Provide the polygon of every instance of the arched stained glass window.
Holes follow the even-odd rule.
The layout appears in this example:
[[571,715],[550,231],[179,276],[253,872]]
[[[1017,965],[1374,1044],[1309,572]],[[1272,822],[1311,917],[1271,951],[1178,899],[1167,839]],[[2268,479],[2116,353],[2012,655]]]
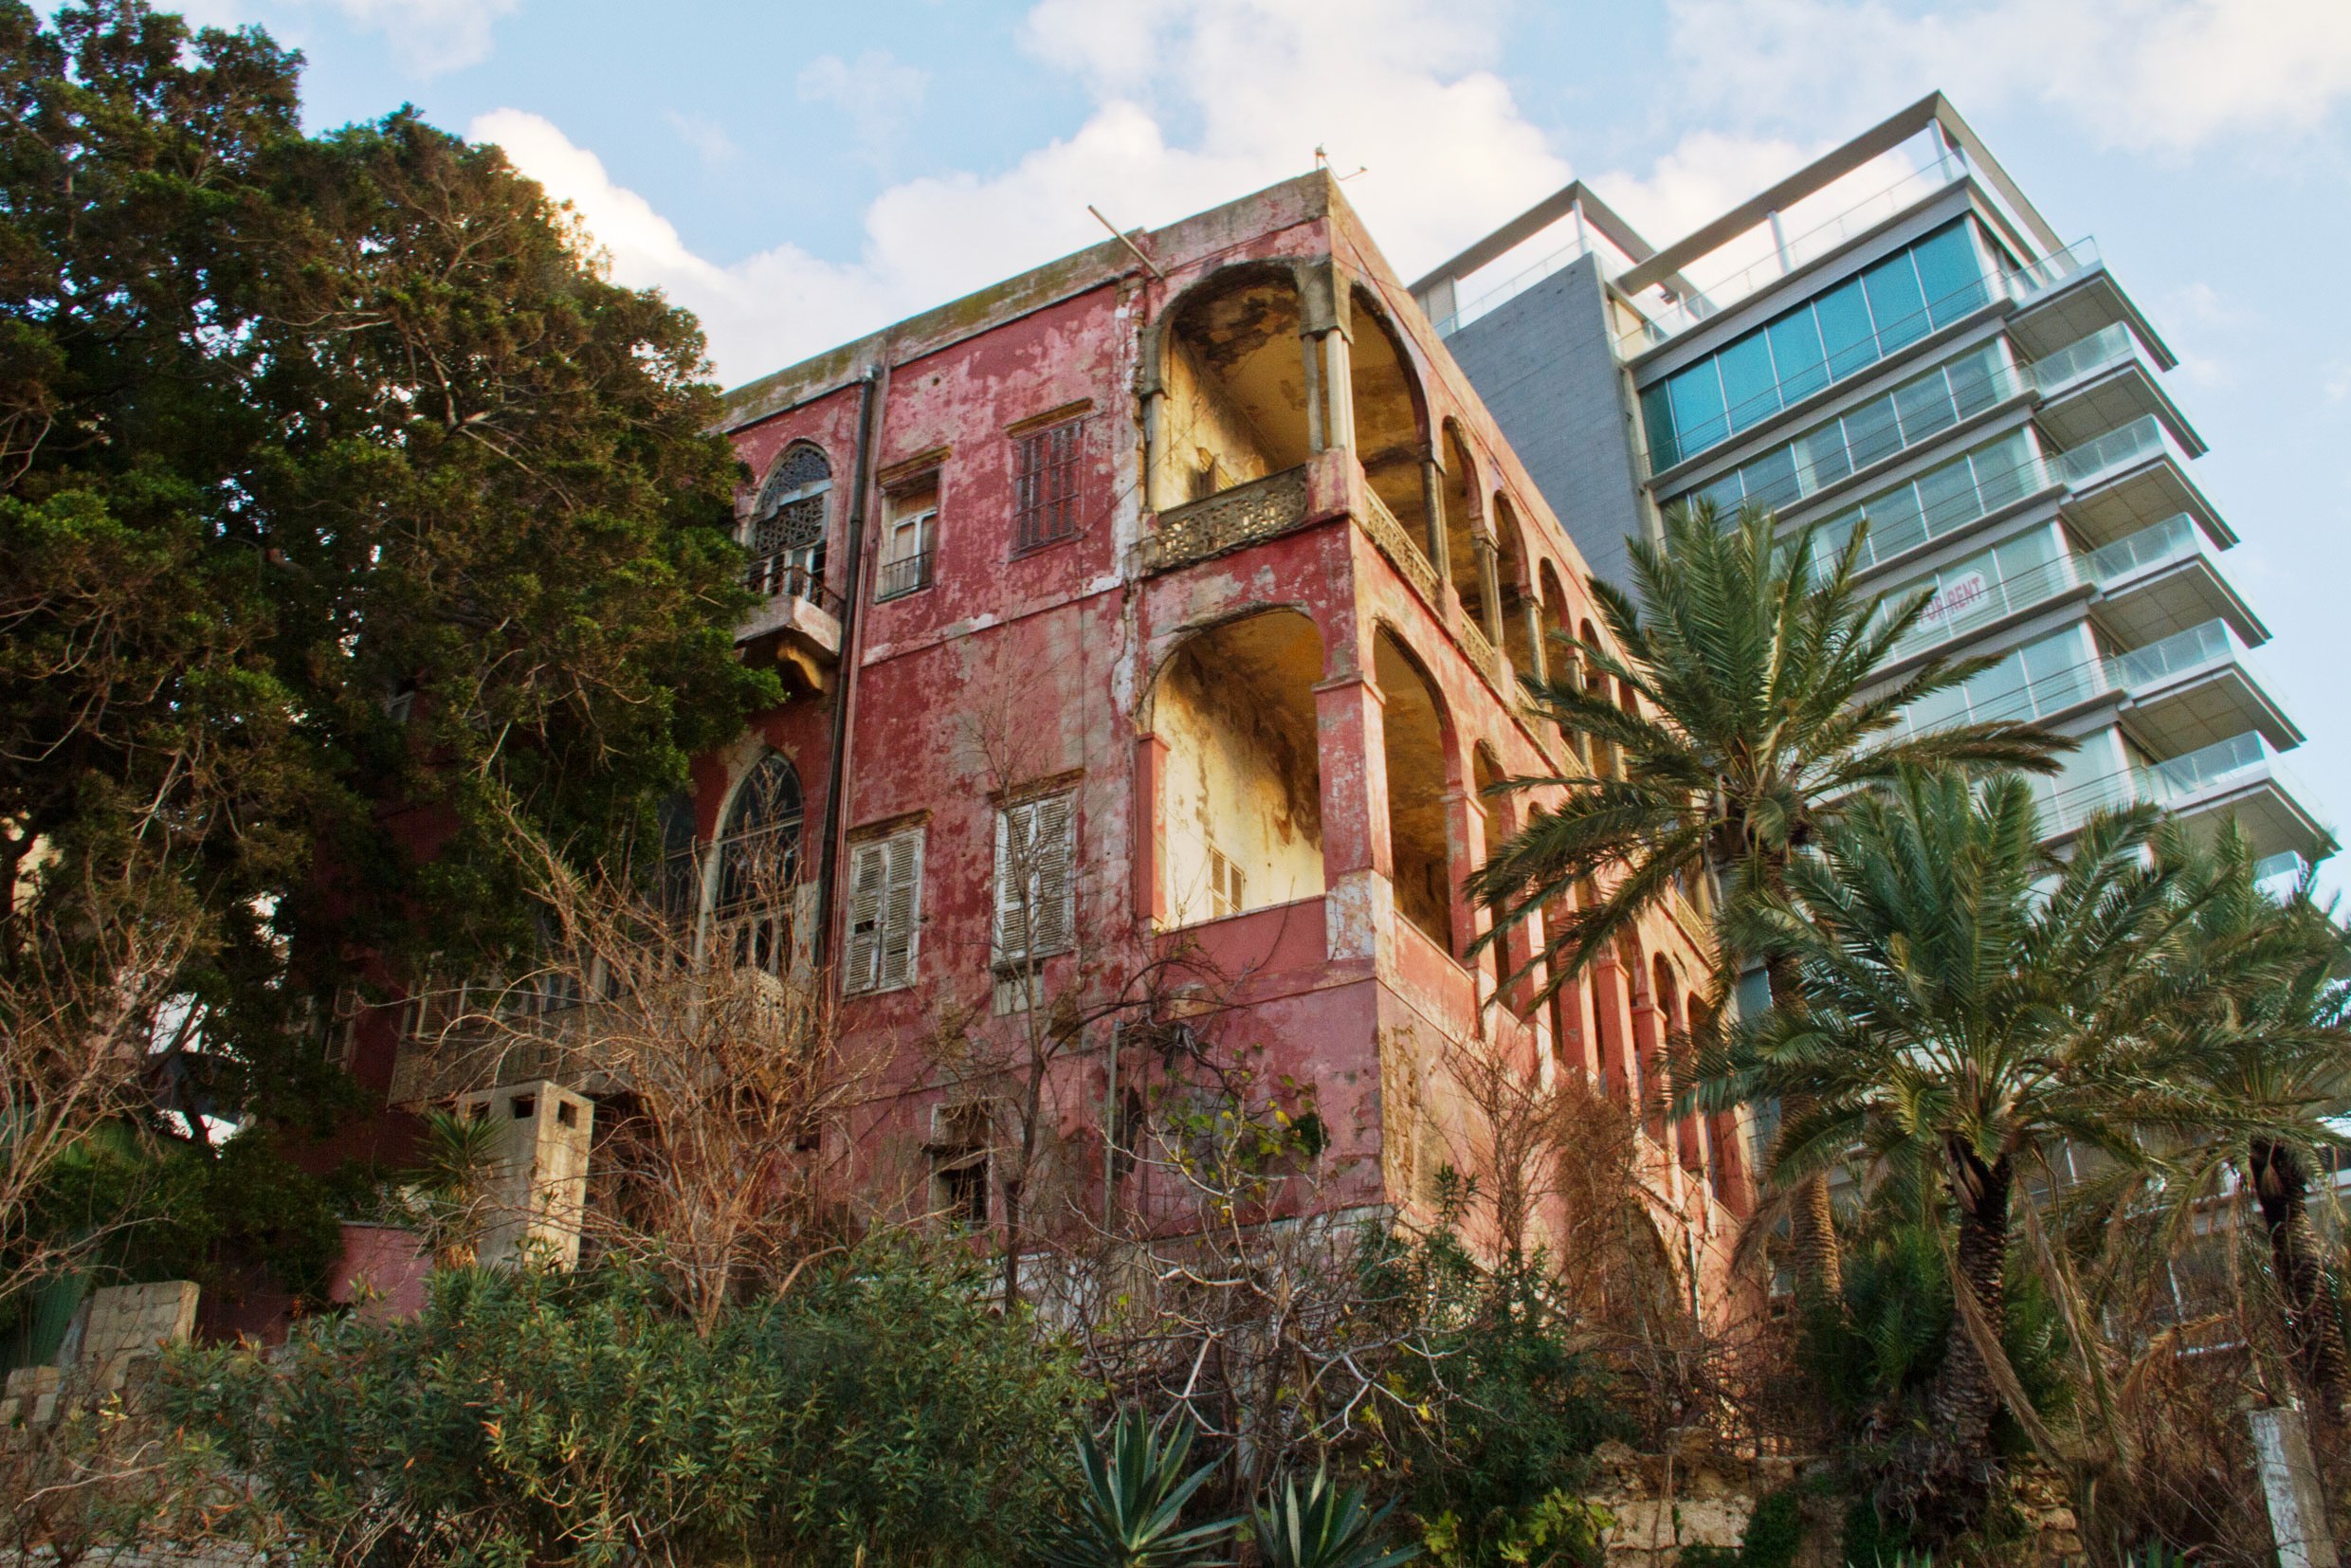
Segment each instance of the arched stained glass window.
[[823,575],[831,468],[822,449],[802,442],[787,448],[762,486],[745,542],[754,558],[750,570],[752,591],[814,599]]
[[720,941],[733,951],[735,962],[779,974],[793,951],[790,925],[804,814],[803,790],[790,760],[771,751],[746,776],[730,804],[719,847],[718,893],[713,911],[721,923]]

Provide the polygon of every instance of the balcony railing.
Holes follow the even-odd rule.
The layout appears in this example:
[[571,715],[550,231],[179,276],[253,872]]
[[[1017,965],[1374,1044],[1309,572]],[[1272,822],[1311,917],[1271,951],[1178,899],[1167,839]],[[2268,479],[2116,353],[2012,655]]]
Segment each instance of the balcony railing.
[[[1973,631],[1989,622],[2033,607],[2078,586],[2081,580],[2076,556],[2062,553],[2050,560],[2003,576],[1989,555],[1974,570],[1946,572],[1922,617],[1895,647],[1895,658],[1904,657]],[[1889,606],[1928,585],[1914,583],[1886,596]]]
[[828,609],[829,593],[822,582],[821,570],[809,564],[804,552],[793,551],[755,557],[747,564],[745,581],[749,592],[763,597],[792,597]]
[[2169,805],[2264,772],[2274,753],[2259,732],[2247,732],[2148,766],[2142,774],[2148,798],[2160,804]]
[[1376,547],[1413,586],[1433,611],[1439,610],[1439,579],[1434,567],[1394,514],[1366,481],[1361,490],[1366,509],[1359,520]]
[[897,598],[928,587],[933,581],[934,551],[925,551],[881,564],[877,577],[875,596],[877,602]]
[[1309,504],[1308,468],[1303,464],[1236,485],[1205,498],[1161,511],[1153,534],[1143,541],[1144,560],[1150,570],[1166,570],[1280,535],[1304,523]]
[[2087,575],[2101,587],[2152,567],[2196,555],[2201,550],[2196,524],[2186,513],[2180,513],[2098,548],[2086,558]]
[[2010,297],[2022,305],[2100,262],[2100,255],[2094,239],[2086,237],[2064,249],[2026,264],[2007,274],[2006,284]]
[[2046,395],[2131,356],[2136,350],[2128,327],[2116,322],[2044,356],[2030,368],[2033,383]]
[[2141,417],[2058,455],[2054,461],[2059,475],[2075,489],[2087,488],[2109,472],[2138,464],[2169,449],[2160,423],[2152,414]]
[[2239,650],[2225,620],[2216,618],[2106,660],[2108,684],[2122,690],[2131,690],[2160,683],[2190,670],[2234,657]]

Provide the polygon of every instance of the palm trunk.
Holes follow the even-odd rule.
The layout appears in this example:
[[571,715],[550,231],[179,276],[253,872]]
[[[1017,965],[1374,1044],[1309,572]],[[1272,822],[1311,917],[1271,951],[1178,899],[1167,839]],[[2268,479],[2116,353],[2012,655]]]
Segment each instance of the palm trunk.
[[1924,1425],[1900,1442],[1876,1490],[1880,1509],[1914,1522],[1934,1538],[1958,1539],[1975,1531],[1984,1518],[2001,1471],[2001,1461],[1993,1440],[1993,1426],[2003,1406],[1987,1359],[1968,1323],[1968,1305],[1980,1323],[1996,1335],[2004,1319],[2004,1273],[2014,1172],[2007,1157],[1988,1164],[1963,1145],[1948,1150],[1950,1182],[1959,1215],[1953,1313],[1945,1358],[1930,1393]]
[[[1791,1214],[1792,1249],[1799,1304],[1809,1310],[1843,1311],[1841,1252],[1826,1173],[1817,1173],[1804,1177],[1794,1190]],[[1766,974],[1775,1007],[1801,1007],[1801,994],[1793,964],[1783,957],[1767,960]],[[1782,1125],[1809,1115],[1813,1107],[1809,1100],[1792,1096],[1781,1099]]]
[[2250,1150],[2252,1182],[2270,1247],[2273,1269],[2282,1300],[2290,1351],[2297,1372],[2330,1423],[2351,1420],[2351,1358],[2347,1358],[2340,1322],[2326,1289],[2320,1242],[2307,1210],[2308,1172],[2301,1154],[2289,1146],[2267,1140],[2254,1140]]

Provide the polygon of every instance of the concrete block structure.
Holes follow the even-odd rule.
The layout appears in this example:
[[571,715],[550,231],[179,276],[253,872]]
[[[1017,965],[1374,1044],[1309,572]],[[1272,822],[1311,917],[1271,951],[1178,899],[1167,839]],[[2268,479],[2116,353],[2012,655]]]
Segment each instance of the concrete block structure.
[[76,1376],[83,1387],[100,1393],[120,1390],[135,1362],[156,1357],[164,1346],[187,1341],[193,1328],[200,1290],[194,1282],[182,1280],[134,1285],[100,1287],[90,1294],[76,1333],[69,1334],[68,1344],[82,1369]]
[[1572,185],[1415,283],[1413,292],[1595,568],[1622,580],[1624,535],[1654,531],[1665,510],[1704,499],[1726,518],[1748,502],[1776,509],[1788,532],[1816,524],[1821,548],[1840,551],[1867,520],[1861,561],[1869,589],[1932,594],[1897,669],[1938,654],[1992,657],[1991,669],[1905,716],[1918,728],[1962,720],[2036,719],[2080,742],[2059,776],[2038,786],[2047,831],[2061,842],[2096,808],[2145,800],[2196,825],[2236,819],[2271,872],[2291,873],[2337,848],[2314,799],[2278,759],[2303,739],[2247,656],[2269,635],[2220,564],[2237,538],[2191,476],[2205,444],[2162,384],[2175,356],[2087,239],[2066,244],[1940,94],[1908,108],[1662,249],[1652,247],[1581,184]]
[[530,1258],[568,1269],[578,1260],[595,1103],[577,1091],[541,1079],[465,1093],[457,1098],[457,1114],[465,1120],[486,1120],[496,1131],[487,1194],[492,1213],[476,1250],[480,1262],[491,1266]]
[[[1584,556],[1439,336],[1327,175],[1319,171],[1169,227],[1112,240],[768,376],[730,395],[726,427],[750,474],[738,522],[762,606],[740,630],[743,657],[777,669],[790,695],[735,744],[702,758],[667,818],[669,854],[711,945],[836,988],[841,1030],[886,1066],[844,1134],[871,1190],[904,1208],[987,1225],[999,1211],[1002,1117],[939,1067],[942,1019],[980,1051],[1015,1041],[1033,1006],[1076,1019],[1044,1094],[1048,1172],[1025,1196],[1034,1215],[1153,1211],[1152,1172],[1115,1135],[1156,1086],[1172,1030],[1203,1053],[1248,1058],[1327,1129],[1317,1201],[1346,1210],[1425,1212],[1442,1168],[1472,1161],[1449,1051],[1504,1060],[1530,1085],[1580,1074],[1637,1121],[1639,1209],[1675,1300],[1722,1304],[1735,1221],[1749,1208],[1750,1131],[1738,1117],[1664,1121],[1670,1050],[1708,966],[1704,914],[1677,896],[1591,974],[1539,1007],[1527,982],[1503,987],[1540,932],[1469,957],[1485,921],[1462,883],[1531,800],[1483,793],[1496,780],[1615,766],[1531,712],[1516,679],[1561,656],[1547,633],[1595,630]],[[383,1082],[428,1082],[378,1019],[362,1028],[359,1070]],[[485,1115],[534,1095],[532,1158],[577,1146],[544,1130],[556,1085],[497,1088]]]

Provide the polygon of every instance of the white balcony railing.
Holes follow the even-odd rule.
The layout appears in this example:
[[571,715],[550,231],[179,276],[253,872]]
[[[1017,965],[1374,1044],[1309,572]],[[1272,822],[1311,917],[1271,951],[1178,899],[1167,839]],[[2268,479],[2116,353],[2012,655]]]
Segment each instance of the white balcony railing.
[[2030,373],[2036,388],[2046,395],[2131,357],[2136,350],[2128,328],[2118,321],[2053,352],[2032,364]]
[[2180,513],[2111,542],[2089,554],[2085,562],[2088,578],[2103,587],[2144,570],[2200,553],[2199,530],[2188,514]]
[[2216,618],[2105,660],[2109,685],[2126,692],[2160,683],[2194,669],[2235,658],[2240,650],[2225,621]]

